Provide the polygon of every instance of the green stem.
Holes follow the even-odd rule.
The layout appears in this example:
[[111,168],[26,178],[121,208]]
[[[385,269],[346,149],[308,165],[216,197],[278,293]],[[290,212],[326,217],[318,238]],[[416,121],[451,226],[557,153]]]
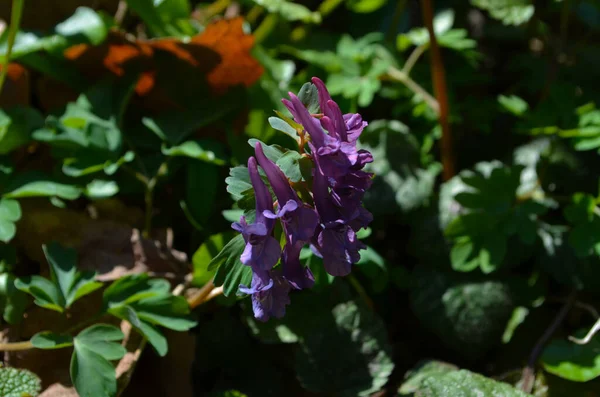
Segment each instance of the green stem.
[[440,108],[437,100],[417,83],[404,72],[394,67],[390,67],[387,73],[389,77],[404,84],[408,88],[415,93],[422,97],[424,101],[428,104],[428,106],[438,114],[440,113]]
[[278,14],[270,14],[265,17],[261,23],[254,32],[255,44],[258,44],[265,40],[274,29],[277,24],[278,20]]
[[154,190],[160,177],[166,174],[168,167],[168,163],[169,159],[166,159],[159,167],[155,175],[148,182],[146,186],[145,199],[145,226],[143,234],[144,237],[149,238],[151,233],[152,227],[152,218],[153,204]]
[[29,341],[25,341],[23,342],[22,342],[0,343],[0,351],[20,351],[33,349],[33,344]]
[[11,21],[8,33],[7,50],[5,55],[5,59],[0,74],[0,93],[1,93],[8,71],[8,67],[10,60],[14,43],[15,41],[16,35],[19,29],[24,3],[24,0],[13,0],[12,7],[11,17]]
[[353,274],[349,274],[347,277],[350,283],[367,305],[369,308],[373,309],[374,305],[371,299],[368,295],[368,294],[364,288],[360,283],[354,276]]
[[412,69],[420,57],[426,50],[428,46],[425,44],[417,47],[413,50],[406,62],[402,70],[407,76],[409,75]]
[[388,30],[386,39],[393,42],[399,26],[403,11],[406,5],[407,0],[398,0],[392,19],[392,21]]
[[246,15],[246,19],[250,24],[254,24],[260,15],[264,12],[264,8],[258,5],[254,5],[249,11]]
[[317,10],[321,15],[323,17],[327,16],[328,15],[340,5],[343,1],[344,0],[324,0],[320,5]]

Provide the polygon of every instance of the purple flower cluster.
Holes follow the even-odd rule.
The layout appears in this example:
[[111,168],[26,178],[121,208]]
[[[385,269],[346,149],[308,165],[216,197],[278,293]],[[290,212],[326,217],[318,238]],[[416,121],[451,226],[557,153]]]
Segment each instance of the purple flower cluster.
[[[257,319],[265,321],[272,317],[282,317],[289,302],[289,290],[309,288],[314,284],[314,277],[309,268],[302,265],[299,258],[301,249],[309,243],[312,251],[322,259],[326,271],[333,276],[344,276],[350,273],[352,265],[360,259],[359,250],[366,247],[357,239],[356,232],[370,223],[373,217],[362,205],[362,197],[371,184],[372,175],[362,170],[365,164],[374,160],[367,150],[358,150],[355,144],[367,124],[359,114],[343,114],[328,92],[323,82],[316,77],[311,80],[317,89],[321,114],[311,115],[299,98],[290,92],[290,100],[283,99],[284,104],[290,111],[295,121],[303,126],[304,132],[308,134],[308,145],[313,165],[312,192],[314,207],[302,201],[281,169],[265,156],[261,143],[255,145],[255,156],[248,159],[248,169],[256,200],[256,217],[253,224],[248,225],[244,217],[231,226],[243,235],[246,245],[240,259],[242,263],[252,268],[253,274],[251,287],[240,286],[240,292],[252,295],[254,315]],[[283,250],[272,234],[276,219],[280,221],[285,241]],[[262,168],[277,199],[276,211],[269,191],[259,174],[258,165]],[[281,267],[275,267],[281,258]]]

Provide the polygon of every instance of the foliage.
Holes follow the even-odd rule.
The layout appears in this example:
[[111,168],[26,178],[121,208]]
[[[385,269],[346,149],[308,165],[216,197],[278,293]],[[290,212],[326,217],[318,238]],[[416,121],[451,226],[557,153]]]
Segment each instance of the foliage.
[[41,390],[41,381],[36,375],[27,370],[5,367],[0,367],[0,390],[2,396],[11,397],[21,397],[24,395],[37,396]]
[[[14,0],[0,6],[0,19],[7,24],[0,34],[0,324],[4,366],[0,368],[0,396],[49,394],[59,378],[66,391],[84,396],[157,395],[252,397],[334,395],[468,396],[484,395],[557,397],[600,394],[598,350],[598,293],[600,286],[600,96],[595,88],[600,76],[600,7],[593,1],[474,0],[459,2],[361,0],[298,2],[283,0],[224,1],[138,0],[60,3]],[[318,140],[321,126],[330,134],[325,144]],[[281,102],[297,94],[299,103]]]

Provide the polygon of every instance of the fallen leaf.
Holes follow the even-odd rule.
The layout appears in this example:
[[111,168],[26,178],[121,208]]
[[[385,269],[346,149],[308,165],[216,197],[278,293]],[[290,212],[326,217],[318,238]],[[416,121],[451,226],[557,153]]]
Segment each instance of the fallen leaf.
[[65,50],[64,57],[71,61],[85,74],[91,79],[95,79],[107,72],[119,77],[124,75],[129,70],[137,70],[143,74],[136,87],[136,93],[141,96],[156,95],[164,92],[180,74],[177,70],[183,66],[193,68],[191,76],[206,76],[210,86],[219,93],[230,87],[242,84],[249,87],[262,75],[263,67],[251,56],[250,51],[254,43],[254,37],[243,32],[243,18],[234,18],[229,20],[220,20],[207,26],[203,32],[186,43],[174,38],[147,40],[134,40],[117,31],[112,31],[104,44],[97,46],[82,44],[76,45]]
[[192,43],[203,45],[217,52],[221,57],[221,61],[217,67],[210,72],[208,78],[211,85],[218,90],[222,90],[234,85],[242,84],[248,86],[254,83],[261,75],[263,70],[259,63],[250,55],[250,51],[254,44],[254,37],[243,32],[243,19],[239,17],[228,20],[223,19],[209,25],[202,34],[191,39]]

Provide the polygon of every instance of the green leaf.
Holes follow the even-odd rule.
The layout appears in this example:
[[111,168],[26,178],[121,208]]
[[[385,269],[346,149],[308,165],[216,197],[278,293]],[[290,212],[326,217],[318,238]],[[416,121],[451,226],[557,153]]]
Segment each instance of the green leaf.
[[15,283],[16,279],[15,276],[9,273],[2,273],[0,276],[0,311],[2,311],[2,317],[8,324],[16,324],[20,323],[28,303],[26,294],[16,288]]
[[[587,382],[600,376],[600,341],[597,337],[593,337],[591,341],[586,344],[582,345],[562,339],[554,339],[546,346],[540,358],[544,368],[548,372],[568,380],[575,382]],[[581,330],[576,333],[576,337],[580,338],[584,336],[587,330]]]
[[184,297],[169,295],[167,296],[159,296],[145,299],[132,303],[131,306],[141,320],[154,325],[158,325],[167,328],[178,331],[186,331],[194,327],[197,323],[190,316],[190,311],[188,303]]
[[271,127],[276,130],[283,132],[295,140],[298,140],[298,134],[297,130],[288,123],[288,122],[281,118],[275,117],[268,117],[268,121]]
[[307,109],[310,114],[316,114],[320,112],[320,108],[317,87],[311,82],[307,82],[301,87],[298,93],[298,98],[304,105]]
[[190,18],[191,10],[190,4],[188,0],[178,0],[160,1],[156,0],[152,1],[148,0],[127,0],[128,5],[145,23],[148,28],[157,36],[182,36],[185,34],[193,33],[191,25],[183,23],[185,20]]
[[56,25],[55,32],[62,36],[69,38],[72,37],[78,38],[85,37],[88,42],[93,45],[97,45],[103,42],[108,33],[107,25],[101,16],[92,9],[85,7],[78,7],[73,15],[66,20]]
[[115,195],[119,192],[119,188],[118,184],[114,181],[102,180],[95,179],[86,185],[84,193],[87,197],[93,200],[98,199],[103,199],[111,197]]
[[70,372],[72,381],[80,396],[116,396],[117,388],[115,369],[110,361],[119,360],[125,355],[127,349],[115,342],[123,339],[124,335],[118,328],[104,324],[97,324],[83,330],[74,338],[74,351],[71,359]]
[[35,298],[34,303],[41,307],[51,310],[54,310],[62,313],[64,310],[64,298],[56,285],[49,280],[40,276],[34,275],[35,276],[22,277],[15,280],[15,287],[18,289],[31,295]]
[[519,117],[524,115],[528,111],[529,107],[528,103],[521,98],[514,95],[509,96],[499,95],[498,97],[498,101],[503,108],[514,115]]
[[357,13],[370,13],[375,11],[379,9],[384,6],[387,2],[387,0],[347,0],[346,4],[348,8]]
[[6,367],[0,367],[0,395],[4,397],[21,397],[30,396],[35,397],[41,392],[41,381],[38,376],[28,370]]
[[48,350],[49,349],[58,349],[73,346],[74,339],[71,335],[65,334],[58,334],[47,331],[36,333],[31,339],[31,343],[35,348]]
[[214,280],[215,286],[223,286],[224,296],[233,296],[238,290],[240,284],[249,286],[252,275],[251,267],[241,264],[240,257],[245,247],[245,242],[241,234],[237,234],[234,238],[229,241],[217,256],[212,259],[208,266],[209,271],[216,269]]
[[4,198],[0,198],[0,241],[7,243],[13,238],[16,232],[16,223],[21,217],[21,208],[18,201],[10,199]]
[[81,189],[75,186],[61,183],[50,180],[46,175],[34,172],[30,173],[19,174],[17,178],[13,179],[7,187],[3,197],[12,198],[37,197],[58,197],[67,200],[76,200],[81,194]]
[[285,20],[294,21],[299,20],[308,23],[313,23],[317,24],[321,22],[321,15],[317,12],[313,12],[311,11],[303,5],[291,1],[281,0],[252,0],[257,4],[265,8],[269,13],[278,14]]
[[[209,264],[223,249],[227,243],[235,237],[235,233],[231,231],[226,232],[213,235],[206,239],[194,254],[192,258],[192,262],[194,267],[193,276],[193,284],[197,286],[201,286],[210,281],[211,281],[215,273],[215,269],[209,271]],[[237,222],[239,219],[239,215],[234,221]]]
[[77,260],[77,251],[71,248],[65,248],[55,242],[51,243],[42,247],[46,258],[50,266],[50,270],[52,282],[57,286],[61,294],[61,305],[66,308],[70,307],[76,300],[96,290],[102,286],[102,283],[94,281],[95,272],[78,272],[76,268]]
[[17,107],[9,109],[0,109],[0,155],[6,154],[29,141],[31,133],[36,129],[44,125],[42,116],[37,110],[30,108]]
[[458,371],[452,371],[431,376],[423,380],[423,385],[419,395],[423,397],[458,396],[470,397],[489,396],[516,397],[526,397],[530,395],[519,390],[506,383],[500,382],[466,370],[460,370]]
[[319,332],[308,333],[301,343],[301,348],[296,357],[296,373],[303,387],[314,392],[334,393],[340,396],[367,396],[381,389],[386,383],[394,367],[383,321],[370,309],[351,301],[339,304],[332,309],[331,317],[325,316],[317,319]]
[[470,0],[472,5],[488,11],[491,17],[501,21],[506,25],[519,25],[530,20],[533,15],[535,10],[534,6],[530,0]]
[[169,283],[163,279],[150,279],[146,273],[124,277],[114,282],[104,293],[104,306],[109,313],[119,318],[130,322],[140,333],[144,335],[160,355],[164,356],[167,352],[167,340],[154,325],[158,325],[177,330],[188,330],[196,325],[196,321],[191,319],[188,303],[183,297],[176,297],[171,294]]
[[147,274],[139,274],[127,276],[120,278],[111,284],[103,293],[103,303],[105,308],[110,308],[129,304],[143,299],[170,294],[170,285],[168,281],[163,279],[150,279]]
[[284,154],[277,162],[277,166],[281,169],[288,179],[293,182],[299,182],[302,178],[302,174],[300,166],[300,160],[304,157],[296,151],[289,151]]
[[[28,54],[44,50],[56,54],[61,54],[64,49],[79,43],[88,43],[93,45],[97,45],[104,41],[107,36],[111,24],[110,20],[104,18],[89,7],[79,7],[72,16],[57,25],[51,35],[43,36],[33,32],[21,31],[17,33],[12,50],[11,59],[16,59]],[[0,59],[4,60],[7,48],[8,29],[0,37]]]
[[597,291],[600,287],[600,259],[596,256],[589,256],[581,257],[577,256],[575,251],[569,241],[569,228],[562,226],[553,226],[545,225],[537,231],[542,241],[542,250],[536,257],[536,263],[556,281],[571,288],[588,290],[592,292]]
[[439,337],[447,347],[470,359],[481,357],[491,348],[500,344],[502,335],[515,306],[512,290],[507,283],[500,280],[489,280],[430,269],[425,266],[419,266],[414,271],[411,295],[411,307],[424,326]]
[[162,357],[166,355],[168,351],[168,344],[166,339],[163,334],[150,324],[140,319],[137,313],[131,306],[124,305],[122,306],[114,307],[109,310],[109,313],[119,318],[127,321],[141,334],[146,338],[160,356]]
[[408,127],[398,121],[386,120],[376,120],[369,123],[361,136],[361,147],[372,152],[374,161],[366,166],[364,170],[375,173],[376,177],[373,181],[373,185],[365,195],[365,207],[372,211],[375,217],[385,215],[395,211],[397,206],[404,212],[409,212],[426,205],[429,201],[434,189],[436,177],[442,169],[437,163],[428,165],[423,162],[420,153],[419,144],[415,136],[409,133]]
[[405,374],[405,379],[398,391],[399,395],[413,395],[413,393],[420,392],[422,388],[423,381],[428,378],[434,376],[441,376],[447,373],[459,370],[457,366],[441,361],[425,360],[420,362],[412,369]]
[[159,114],[153,118],[145,117],[141,120],[143,124],[165,142],[171,145],[179,145],[200,128],[210,124],[226,115],[239,106],[243,97],[238,90],[231,89],[217,101],[213,100],[207,100],[201,103],[201,108],[194,107],[190,110],[182,111],[170,111]]
[[199,141],[187,141],[177,146],[167,147],[163,145],[161,150],[164,155],[169,156],[182,156],[191,158],[218,165],[224,165],[227,161],[222,145],[215,141],[209,140],[203,140]]

